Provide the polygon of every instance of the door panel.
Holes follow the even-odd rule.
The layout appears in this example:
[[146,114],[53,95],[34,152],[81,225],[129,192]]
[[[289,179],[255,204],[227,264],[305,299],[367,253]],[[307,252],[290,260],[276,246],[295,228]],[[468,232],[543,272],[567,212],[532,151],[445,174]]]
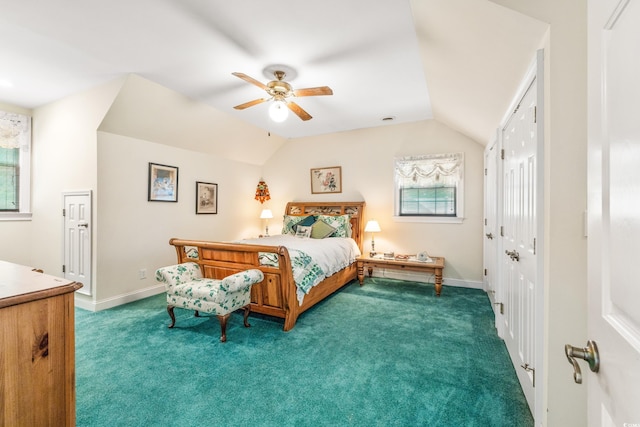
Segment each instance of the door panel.
[[498,335],[502,336],[501,326],[502,322],[500,319],[501,316],[498,302],[502,300],[496,295],[496,285],[498,269],[498,237],[499,233],[498,228],[498,155],[499,149],[498,138],[489,146],[485,152],[485,177],[484,181],[485,199],[485,203],[484,207],[485,213],[483,256],[484,271],[483,280],[484,288],[488,295],[494,309],[498,331]]
[[535,347],[536,279],[537,260],[535,251],[536,227],[536,189],[536,161],[537,143],[536,108],[537,90],[536,81],[534,78],[515,111],[503,129],[502,136],[504,153],[503,176],[503,245],[504,250],[501,256],[506,294],[505,315],[505,342],[531,410],[534,411],[534,393],[536,361]]
[[91,254],[92,236],[92,223],[91,192],[63,193],[64,219],[63,224],[64,240],[64,261],[64,276],[66,279],[82,283],[83,287],[76,292],[82,293],[87,295],[91,295],[92,261]]
[[589,194],[588,293],[589,297],[588,338],[597,342],[600,355],[600,371],[593,375],[583,363],[583,375],[588,383],[589,425],[634,425],[640,423],[640,316],[640,289],[638,285],[640,241],[640,123],[637,104],[640,97],[640,43],[640,3],[636,1],[607,1],[589,1],[589,145],[588,158]]

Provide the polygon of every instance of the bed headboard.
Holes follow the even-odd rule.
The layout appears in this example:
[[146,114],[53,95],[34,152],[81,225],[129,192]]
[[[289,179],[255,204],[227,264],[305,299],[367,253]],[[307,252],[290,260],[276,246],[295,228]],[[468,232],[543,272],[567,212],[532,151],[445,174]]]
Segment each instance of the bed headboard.
[[310,215],[314,214],[331,215],[342,215],[346,214],[350,215],[350,219],[352,226],[352,237],[357,243],[361,251],[363,250],[364,228],[364,213],[365,201],[353,202],[301,202],[288,202],[285,211],[285,215]]

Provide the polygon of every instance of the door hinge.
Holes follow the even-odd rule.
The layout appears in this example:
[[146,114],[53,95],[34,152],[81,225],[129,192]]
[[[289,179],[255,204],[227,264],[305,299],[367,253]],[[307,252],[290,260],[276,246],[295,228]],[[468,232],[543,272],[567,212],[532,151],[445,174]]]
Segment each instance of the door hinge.
[[500,226],[500,236],[503,237],[504,237],[504,227],[502,226]]
[[487,168],[485,168],[484,171],[484,175],[487,176]]
[[497,306],[498,306],[499,312],[501,315],[504,314],[504,304],[500,302],[497,302],[493,304]]
[[64,207],[62,210],[62,216],[65,217],[66,215],[66,210]]
[[486,226],[488,222],[486,217],[484,220],[484,225]]
[[66,271],[66,267],[64,264],[62,267],[62,272],[65,273]]
[[505,158],[505,150],[503,149],[501,149],[501,159],[504,160]]
[[536,252],[536,238],[534,238],[533,241],[533,253],[535,256]]
[[534,106],[533,118],[533,122],[534,124],[537,123],[537,106]]
[[484,276],[487,276],[487,270],[485,267],[484,272]]

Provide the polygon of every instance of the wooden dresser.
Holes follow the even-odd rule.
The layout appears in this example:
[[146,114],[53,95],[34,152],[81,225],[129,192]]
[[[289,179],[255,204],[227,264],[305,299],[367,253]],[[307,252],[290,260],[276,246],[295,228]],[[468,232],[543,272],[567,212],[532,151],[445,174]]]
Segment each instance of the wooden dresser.
[[74,314],[74,293],[82,284],[41,273],[24,266],[0,261],[0,426],[75,426],[75,361]]

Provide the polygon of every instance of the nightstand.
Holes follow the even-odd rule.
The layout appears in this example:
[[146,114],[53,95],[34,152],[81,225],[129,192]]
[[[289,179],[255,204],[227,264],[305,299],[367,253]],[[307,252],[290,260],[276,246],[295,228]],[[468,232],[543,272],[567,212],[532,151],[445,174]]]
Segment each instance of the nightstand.
[[364,268],[366,267],[370,278],[372,275],[373,268],[380,268],[400,270],[422,272],[429,274],[434,274],[435,278],[435,291],[437,296],[440,296],[442,288],[442,274],[445,264],[445,259],[442,257],[431,257],[432,262],[425,262],[408,259],[382,258],[374,258],[364,255],[356,259],[357,265],[357,276],[361,287],[364,283]]

